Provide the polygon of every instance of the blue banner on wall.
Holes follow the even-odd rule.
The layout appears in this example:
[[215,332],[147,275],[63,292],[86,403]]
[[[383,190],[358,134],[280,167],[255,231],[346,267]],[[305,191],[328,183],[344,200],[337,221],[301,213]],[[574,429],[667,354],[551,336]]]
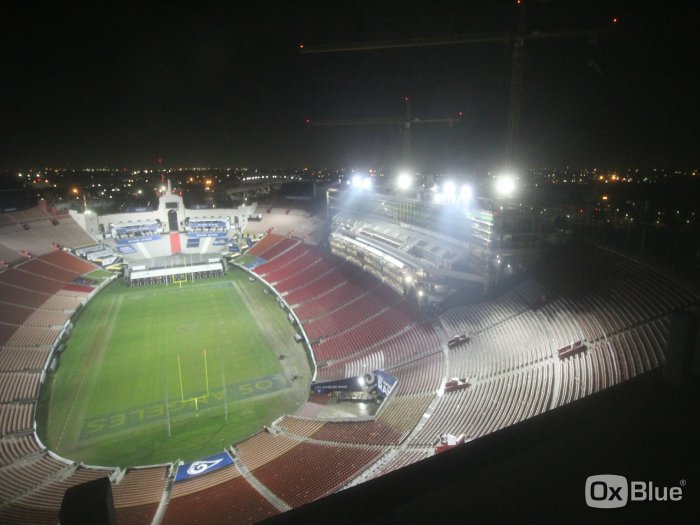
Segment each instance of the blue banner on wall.
[[128,245],[123,245],[125,246],[118,246],[117,249],[121,254],[126,254],[135,253],[136,249],[132,246]]
[[186,463],[179,466],[175,478],[175,482],[183,481],[189,479],[211,472],[233,463],[234,461],[232,457],[226,452],[222,452],[190,463]]
[[398,381],[398,379],[394,377],[383,371],[375,370],[374,373],[376,378],[377,390],[386,396],[388,396],[391,392]]
[[225,232],[193,232],[189,231],[186,235],[190,238],[205,238],[209,237],[218,238],[222,237],[226,238],[228,234]]
[[364,383],[361,383],[359,376],[357,377],[353,377],[331,381],[313,383],[311,386],[311,390],[318,394],[329,392],[347,391],[348,392],[362,392]]
[[331,392],[359,392],[363,391],[367,392],[375,390],[384,396],[389,395],[398,381],[396,378],[383,371],[376,370],[357,376],[332,381],[312,383],[311,390],[316,393],[321,394]]
[[151,241],[160,240],[161,236],[159,235],[155,235],[151,236],[145,236],[139,237],[127,238],[117,239],[117,243],[121,245],[132,244]]
[[190,228],[227,228],[229,223],[227,220],[202,220],[190,219],[189,224]]

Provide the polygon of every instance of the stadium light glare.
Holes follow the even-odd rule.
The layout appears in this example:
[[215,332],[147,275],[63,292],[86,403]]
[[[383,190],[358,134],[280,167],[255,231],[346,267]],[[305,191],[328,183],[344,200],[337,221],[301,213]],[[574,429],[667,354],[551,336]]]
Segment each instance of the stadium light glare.
[[413,177],[407,172],[402,172],[398,175],[396,184],[399,190],[405,191],[411,188],[413,184]]
[[463,184],[460,189],[459,200],[464,203],[465,203],[471,200],[473,193],[472,189],[469,185]]
[[512,196],[515,191],[516,187],[516,181],[514,175],[502,175],[496,179],[495,184],[495,189],[497,194],[502,197],[508,197]]
[[352,187],[355,189],[359,189],[366,190],[371,188],[372,184],[370,177],[359,175],[355,175],[352,180]]
[[442,188],[443,200],[446,202],[454,202],[456,198],[456,184],[452,181],[446,181]]

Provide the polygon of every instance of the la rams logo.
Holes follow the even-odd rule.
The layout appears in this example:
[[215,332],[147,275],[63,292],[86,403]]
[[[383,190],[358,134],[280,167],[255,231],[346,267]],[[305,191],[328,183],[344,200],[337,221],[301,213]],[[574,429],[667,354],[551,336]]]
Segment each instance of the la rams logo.
[[219,459],[210,461],[196,461],[191,464],[187,470],[187,475],[193,476],[201,474],[214,467],[218,464],[223,461],[223,457]]

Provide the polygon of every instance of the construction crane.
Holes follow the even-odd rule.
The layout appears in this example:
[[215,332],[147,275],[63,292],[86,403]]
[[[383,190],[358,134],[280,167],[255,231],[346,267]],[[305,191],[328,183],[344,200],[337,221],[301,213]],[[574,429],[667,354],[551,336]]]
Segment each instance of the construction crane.
[[413,125],[428,124],[447,124],[449,128],[462,117],[461,111],[456,117],[420,119],[412,116],[410,100],[409,97],[404,97],[405,109],[405,113],[403,117],[383,117],[324,120],[313,120],[308,118],[304,121],[309,126],[360,126],[364,125],[375,126],[381,126],[385,125],[394,126],[400,126],[403,142],[403,160],[404,166],[410,166],[411,144],[411,129]]
[[[604,28],[543,33],[539,31],[525,34],[525,4],[520,0],[515,0],[520,9],[516,32],[501,32],[422,38],[327,45],[307,46],[300,44],[300,53],[305,54],[336,53],[445,46],[468,44],[503,42],[510,44],[513,48],[505,149],[505,161],[507,167],[511,167],[515,159],[520,117],[522,82],[525,55],[524,51],[525,41],[532,40],[575,38],[587,37],[590,43],[595,43],[600,34],[608,31]],[[616,17],[612,23],[618,23]]]

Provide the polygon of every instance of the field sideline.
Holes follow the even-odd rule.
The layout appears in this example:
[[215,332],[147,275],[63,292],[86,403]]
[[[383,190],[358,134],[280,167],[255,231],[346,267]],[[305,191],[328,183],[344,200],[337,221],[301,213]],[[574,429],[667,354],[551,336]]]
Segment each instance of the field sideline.
[[294,412],[307,397],[311,374],[302,346],[293,341],[294,329],[272,295],[265,294],[260,282],[250,282],[244,271],[233,268],[228,276],[176,285],[130,288],[116,281],[96,296],[79,315],[56,372],[48,377],[41,392],[37,418],[38,435],[48,448],[69,459],[89,464],[122,467],[200,458],[249,437],[283,413]]

